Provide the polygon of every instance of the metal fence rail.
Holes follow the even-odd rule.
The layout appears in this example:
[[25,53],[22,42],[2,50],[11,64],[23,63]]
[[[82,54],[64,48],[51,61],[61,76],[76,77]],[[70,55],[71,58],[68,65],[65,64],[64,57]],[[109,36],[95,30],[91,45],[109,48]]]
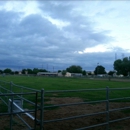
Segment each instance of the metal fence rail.
[[[37,117],[37,112],[40,108],[41,104],[40,106],[38,103],[39,96],[41,99],[41,91],[25,87],[13,84],[12,82],[8,82],[0,81],[0,99],[2,103],[6,106],[6,112],[0,112],[0,116],[4,116],[8,115],[10,118],[10,124],[9,126],[10,130],[14,129],[13,128],[13,116],[16,115],[23,123],[29,130],[35,130],[37,126],[37,125],[41,124],[40,120],[41,119]],[[33,126],[30,126],[27,122],[21,115],[26,115],[33,123],[34,121]],[[16,100],[20,101],[20,104],[18,104],[17,105]],[[23,105],[24,107],[25,105],[26,109],[22,108]],[[32,100],[30,100],[29,96],[30,96]],[[20,105],[21,103],[22,105],[22,106]],[[16,108],[17,110],[17,111],[15,110]]]
[[[37,126],[41,127],[38,129],[43,130],[45,129],[45,125],[49,123],[58,122],[66,120],[78,119],[84,117],[88,117],[92,116],[100,115],[104,114],[106,118],[105,121],[106,122],[100,122],[100,123],[87,126],[80,128],[75,129],[78,130],[83,130],[97,127],[101,126],[105,126],[106,128],[106,130],[109,130],[109,124],[114,122],[118,122],[124,120],[130,119],[130,116],[125,117],[118,119],[110,120],[110,113],[123,110],[129,110],[130,108],[130,106],[127,106],[119,108],[110,109],[110,103],[116,101],[116,102],[119,101],[123,100],[128,101],[130,100],[130,98],[128,94],[126,97],[122,97],[121,95],[116,92],[118,91],[122,91],[122,90],[126,91],[130,91],[130,89],[129,87],[125,88],[109,88],[109,87],[97,89],[87,89],[71,90],[67,90],[47,91],[43,90],[45,89],[39,90],[33,89],[26,87],[17,85],[11,82],[8,82],[0,81],[0,99],[10,110],[7,112],[2,112],[1,111],[0,116],[7,115],[11,116],[10,117],[10,130],[14,129],[13,128],[13,124],[12,123],[13,119],[13,115],[17,115],[18,118],[26,125],[28,129],[32,130],[36,130]],[[103,110],[99,112],[88,113],[72,116],[68,117],[56,118],[48,120],[45,120],[45,109],[59,107],[64,107],[89,104],[101,104],[99,103],[104,103],[105,105],[105,110]],[[47,94],[54,94],[58,93],[59,94],[63,93],[63,94],[68,93],[87,92],[87,93],[91,92],[89,91],[98,93],[99,91],[104,93],[104,99],[89,101],[85,101],[72,103],[54,104],[56,105],[46,106],[46,104],[45,99]],[[19,106],[14,102],[15,98],[17,98],[33,106],[33,109],[24,110],[24,109]],[[21,114],[24,114],[28,116],[34,123],[33,127],[28,124],[21,116]],[[17,107],[20,110],[18,111],[13,111],[13,106]],[[34,98],[34,101],[30,100],[27,95],[28,95]],[[118,96],[112,97],[111,93],[116,93],[114,94]],[[41,112],[39,113],[40,117],[37,117],[37,111]],[[33,114],[33,115],[31,114],[32,112]]]
[[103,126],[105,125],[106,126],[106,130],[110,129],[109,128],[109,124],[111,123],[120,121],[130,119],[130,117],[129,116],[124,118],[112,120],[110,120],[110,116],[109,118],[111,112],[113,112],[123,110],[130,109],[130,105],[129,107],[118,108],[114,109],[110,109],[109,107],[109,103],[112,101],[122,100],[126,99],[124,100],[130,99],[130,97],[114,98],[110,98],[109,95],[110,97],[110,92],[117,90],[130,90],[130,88],[113,88],[105,87],[107,88],[95,89],[88,89],[72,90],[65,90],[49,91],[45,91],[44,94],[49,93],[62,93],[75,92],[96,91],[96,92],[101,91],[105,91],[106,95],[106,99],[102,100],[95,101],[81,102],[74,103],[62,104],[58,104],[51,106],[44,106],[43,110],[44,109],[48,108],[61,107],[71,106],[85,104],[101,103],[105,102],[106,104],[106,110],[104,111],[94,113],[86,114],[75,116],[68,117],[64,118],[60,118],[51,120],[45,120],[43,121],[44,125],[46,123],[57,122],[61,121],[74,119],[84,117],[93,116],[97,115],[106,114],[106,122],[104,122],[90,126],[88,126],[81,128],[75,129],[78,130],[84,130],[96,127]]
[[[2,94],[4,93],[0,94],[0,100],[1,98],[3,102],[2,96],[3,97],[8,96],[10,97],[8,101],[9,102],[10,102],[10,105],[8,102],[8,106],[7,107],[9,108],[8,112],[2,113],[0,113],[0,116],[7,115],[11,116],[10,117],[10,129],[12,130],[13,124],[12,126],[13,119],[13,115],[17,115],[22,122],[24,122],[24,123],[29,129],[34,130],[34,129],[36,126],[36,121],[34,124],[34,128],[31,128],[24,120],[21,116],[20,114],[25,114],[33,120],[35,121],[36,119],[37,107],[35,106],[34,108],[36,109],[32,110],[25,110],[23,109],[18,105],[14,102],[14,97],[18,95],[25,95],[32,94],[30,95],[35,94],[36,98],[37,97],[37,93],[35,92],[29,92],[31,93],[27,92],[29,93],[10,93]],[[17,111],[13,110],[13,108],[14,106],[18,108],[19,111]],[[33,116],[29,113],[31,112],[31,113],[35,113],[35,116]],[[37,104],[38,103],[34,104],[37,105]],[[7,103],[6,104],[7,106]]]

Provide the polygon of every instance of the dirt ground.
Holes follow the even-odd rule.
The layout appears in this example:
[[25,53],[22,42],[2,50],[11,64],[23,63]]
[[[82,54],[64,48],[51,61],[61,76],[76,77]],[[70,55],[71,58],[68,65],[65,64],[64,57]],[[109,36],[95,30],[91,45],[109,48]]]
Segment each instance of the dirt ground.
[[[54,119],[70,117],[71,116],[75,116],[99,112],[105,111],[106,109],[106,104],[104,103],[101,103],[97,104],[88,104],[71,106],[63,107],[58,108],[50,110],[45,110],[44,115],[44,119],[46,120],[50,120]],[[103,114],[99,115],[84,117],[74,119],[63,121],[50,123],[46,123],[44,124],[45,128],[44,130],[73,130],[88,126],[97,124],[102,123],[106,121],[106,114]],[[52,98],[48,101],[45,103],[50,104],[56,104],[73,103],[82,102],[82,99],[78,98],[68,98],[70,97],[62,98],[54,98],[56,97]],[[108,130],[130,130],[130,119],[122,121],[119,122],[109,124],[110,129]],[[119,119],[125,117],[130,116],[130,110],[124,110],[120,111],[112,112],[110,114],[110,120]],[[7,116],[0,116],[0,130],[9,130],[10,118]],[[14,121],[13,124],[13,130],[27,130],[25,126],[16,116],[13,116]],[[130,106],[130,103],[126,103],[117,102],[119,103],[113,102],[111,102],[110,105],[110,109],[114,109],[119,108]],[[24,115],[23,114],[24,119],[32,126],[33,126],[34,122]],[[100,126],[102,127],[91,128],[88,130],[106,130],[106,127],[104,126]],[[40,116],[40,114],[38,111],[38,116]],[[38,126],[37,129],[39,129]]]
[[[101,103],[97,104],[89,104],[74,106],[62,107],[59,109],[48,111],[50,110],[46,110],[45,115],[45,120],[49,120],[57,118],[65,118],[69,116],[74,116],[88,114],[92,113],[101,112],[106,110],[106,103]],[[70,120],[68,121],[64,121],[52,123],[45,124],[45,130],[72,130],[88,126],[97,124],[102,123],[106,121],[106,114],[102,114],[100,115],[92,116],[79,118]],[[82,99],[78,98],[71,98],[67,97],[69,98],[51,98],[51,101],[48,101],[48,104],[58,104],[71,103],[82,102]],[[130,120],[126,120],[118,123],[111,123],[110,126],[111,130],[130,130]],[[111,112],[110,115],[110,120],[113,120],[121,118],[128,116],[130,116],[130,111],[117,111],[115,112]],[[130,106],[130,103],[110,103],[110,109],[122,108],[123,107]],[[102,126],[103,127],[99,127],[88,129],[91,130],[104,130],[107,128]]]

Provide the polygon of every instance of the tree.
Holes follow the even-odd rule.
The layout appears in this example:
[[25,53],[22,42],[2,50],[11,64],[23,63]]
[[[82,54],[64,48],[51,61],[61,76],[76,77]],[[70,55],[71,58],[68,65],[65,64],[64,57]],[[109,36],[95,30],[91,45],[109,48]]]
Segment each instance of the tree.
[[105,68],[103,66],[99,65],[95,68],[94,73],[94,74],[98,75],[99,74],[106,74]]
[[6,73],[10,73],[9,74],[13,71],[11,69],[7,68],[2,72]]
[[120,59],[119,59],[115,61],[114,62],[114,68],[117,72],[117,74],[123,74],[125,76],[129,75],[130,71],[130,56],[129,58],[127,57],[123,58],[122,60]]
[[13,72],[16,74],[19,74],[19,72],[17,71]]
[[63,76],[67,75],[66,74],[66,70],[63,70],[62,73]]
[[0,74],[4,73],[3,72],[3,70],[0,70]]
[[27,68],[29,69],[27,69],[28,74],[32,74],[33,73],[32,69]]
[[39,72],[49,72],[47,70],[43,69],[39,69]]
[[82,73],[82,67],[80,66],[73,65],[66,69],[67,72],[74,73]]
[[108,75],[113,76],[113,74],[116,72],[114,71],[110,71],[109,70]]
[[83,75],[86,75],[86,71],[84,69],[82,72]]
[[58,73],[63,72],[60,70],[58,70]]
[[35,74],[36,74],[40,71],[39,70],[38,68],[34,68],[32,73]]
[[117,74],[121,74],[122,69],[121,64],[122,66],[122,61],[123,60],[119,59],[115,61],[114,64],[114,68],[117,72]]
[[90,72],[88,72],[88,75],[92,75],[92,73]]
[[26,74],[24,73],[28,70],[26,69],[22,69],[22,74]]

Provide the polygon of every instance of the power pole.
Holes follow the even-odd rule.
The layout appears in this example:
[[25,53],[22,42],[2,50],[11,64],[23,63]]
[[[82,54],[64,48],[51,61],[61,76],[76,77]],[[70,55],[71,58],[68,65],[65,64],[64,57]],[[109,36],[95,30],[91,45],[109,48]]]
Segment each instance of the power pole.
[[54,65],[53,67],[53,73],[54,71]]
[[48,63],[47,65],[47,72],[48,70]]
[[97,63],[97,76],[98,74],[98,69],[99,63]]

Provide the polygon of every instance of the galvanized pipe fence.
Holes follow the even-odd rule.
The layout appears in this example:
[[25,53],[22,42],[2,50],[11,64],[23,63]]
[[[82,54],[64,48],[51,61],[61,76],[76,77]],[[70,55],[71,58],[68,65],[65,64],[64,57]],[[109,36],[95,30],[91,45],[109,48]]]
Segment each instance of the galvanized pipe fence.
[[57,122],[68,120],[70,120],[80,118],[94,116],[99,115],[106,114],[106,121],[104,122],[102,122],[98,124],[90,125],[85,127],[74,129],[77,130],[84,130],[96,127],[102,126],[106,126],[106,130],[109,130],[109,124],[112,123],[116,122],[130,119],[130,116],[126,116],[128,117],[118,119],[110,120],[110,113],[113,112],[124,110],[128,110],[129,109],[130,111],[130,106],[119,108],[114,109],[110,109],[109,105],[110,103],[110,102],[125,100],[129,100],[130,98],[129,96],[125,97],[120,97],[122,96],[120,95],[117,96],[121,96],[117,98],[110,98],[110,92],[126,90],[126,91],[129,90],[129,94],[128,95],[130,94],[130,87],[126,88],[113,88],[105,87],[107,88],[93,89],[88,89],[72,90],[66,90],[50,91],[45,91],[44,94],[53,93],[61,93],[78,92],[83,92],[87,91],[88,92],[92,91],[93,93],[95,90],[98,94],[98,91],[104,91],[106,94],[106,99],[102,100],[93,101],[81,102],[65,104],[60,104],[49,106],[44,106],[44,109],[48,108],[61,107],[73,106],[86,104],[105,103],[106,105],[106,110],[104,111],[97,112],[86,114],[76,116],[72,116],[64,118],[48,120],[44,120],[44,124],[48,123]]
[[[0,110],[0,115],[1,117],[5,116],[9,116],[10,120],[10,124],[8,126],[9,129],[12,130],[14,125],[13,124],[15,116],[17,116],[20,121],[24,124],[27,129],[32,130],[36,130],[37,128],[37,126],[42,126],[42,122],[39,121],[42,119],[38,118],[37,113],[38,110],[41,111],[41,104],[38,103],[38,100],[41,100],[41,91],[34,89],[33,89],[26,87],[14,84],[15,83],[11,82],[0,81],[0,96],[1,106],[0,108],[2,109],[2,106],[4,106],[3,110],[2,110]],[[25,116],[28,117],[31,123],[27,123],[29,122],[26,120],[25,120]],[[25,115],[24,116],[24,117],[21,116]],[[42,129],[41,127],[40,129]],[[32,123],[34,124],[31,124]]]
[[[130,96],[122,97],[122,95],[118,94],[120,95],[113,97],[109,97],[111,96],[111,92],[117,91],[121,91],[125,90],[130,92],[130,87],[126,88],[109,88],[109,87],[97,89],[90,89],[70,90],[66,90],[48,91],[44,91],[44,89],[40,90],[33,89],[26,87],[18,85],[13,84],[15,83],[9,82],[0,81],[0,100],[8,107],[9,111],[4,113],[2,112],[1,111],[0,116],[7,115],[11,116],[10,117],[10,130],[14,129],[13,128],[13,115],[17,115],[18,118],[25,124],[28,129],[32,130],[36,130],[38,125],[40,130],[45,130],[45,125],[49,123],[75,119],[86,117],[95,116],[105,114],[106,116],[106,121],[98,124],[89,125],[84,127],[75,129],[76,130],[84,130],[101,126],[105,126],[106,128],[106,130],[109,130],[110,127],[110,123],[119,122],[119,121],[126,120],[130,119],[130,116],[128,116],[123,118],[111,120],[110,117],[110,113],[113,112],[124,110],[129,110],[130,108],[130,106],[118,108],[110,109],[110,102],[125,100],[126,100],[130,101]],[[105,103],[106,108],[104,111],[89,113],[73,116],[62,118],[53,119],[49,120],[45,120],[45,109],[59,107],[63,107],[80,105],[87,104],[97,104],[104,103]],[[87,92],[91,92],[89,91],[98,93],[98,91],[103,91],[105,94],[105,98],[103,99],[91,101],[86,101],[74,103],[57,104],[49,106],[46,106],[45,98],[47,94],[52,94],[61,93],[65,94],[66,93]],[[23,102],[27,102],[32,105],[33,105],[33,109],[29,110],[31,109],[26,110],[18,105],[15,101],[16,98],[20,99]],[[30,120],[33,120],[33,127],[28,124],[26,120],[24,120],[21,116],[22,113],[30,118]],[[37,111],[41,112],[40,113],[40,117],[37,117]],[[13,110],[13,107],[17,108],[18,111]],[[34,100],[30,100],[33,96]],[[28,95],[30,96],[28,100]],[[49,96],[52,97],[54,96]]]

